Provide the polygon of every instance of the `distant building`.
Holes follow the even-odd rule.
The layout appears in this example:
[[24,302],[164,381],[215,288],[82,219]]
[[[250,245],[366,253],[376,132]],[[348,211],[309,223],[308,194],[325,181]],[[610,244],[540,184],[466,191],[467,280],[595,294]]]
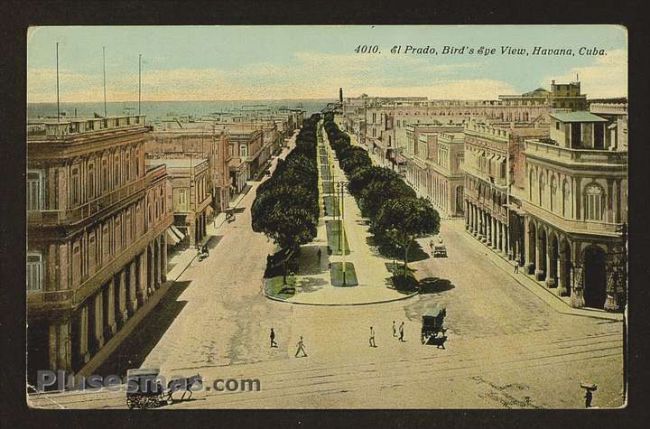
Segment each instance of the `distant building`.
[[407,140],[406,150],[399,151],[399,156],[404,158],[406,162],[405,172],[407,182],[422,196],[428,199],[446,216],[462,216],[464,207],[463,196],[464,174],[462,167],[464,155],[464,137],[462,124],[447,125],[421,124],[419,125],[409,125],[406,130]]
[[159,158],[146,160],[147,166],[154,167],[165,165],[171,190],[171,199],[174,216],[174,226],[187,237],[189,246],[193,247],[201,243],[206,236],[206,231],[208,219],[208,212],[212,198],[209,188],[209,182],[210,172],[208,159],[204,158],[195,159],[187,157],[181,158]]
[[116,348],[121,338],[116,335],[128,320],[135,315],[167,278],[166,230],[172,223],[172,207],[167,203],[166,192],[167,171],[163,165],[147,170],[144,159],[144,145],[149,131],[143,116],[87,119],[76,118],[57,121],[29,121],[27,128],[27,307],[29,356],[28,377],[33,381],[37,370],[63,370],[87,375],[99,366],[108,353],[99,351]]
[[229,163],[232,158],[230,148],[229,136],[225,128],[216,124],[205,122],[181,122],[176,120],[163,122],[150,134],[145,146],[148,158],[204,158],[208,159],[209,169],[208,182],[207,186],[211,195],[211,206],[208,210],[208,217],[211,218],[213,212],[222,212],[229,208],[231,183],[229,169]]
[[523,177],[524,160],[520,153],[524,138],[549,136],[548,124],[540,123],[507,123],[488,123],[480,121],[470,121],[464,128],[465,140],[465,152],[463,168],[465,172],[464,198],[465,202],[465,220],[467,230],[485,244],[523,265],[523,223],[522,212],[513,191],[517,184],[517,178]]

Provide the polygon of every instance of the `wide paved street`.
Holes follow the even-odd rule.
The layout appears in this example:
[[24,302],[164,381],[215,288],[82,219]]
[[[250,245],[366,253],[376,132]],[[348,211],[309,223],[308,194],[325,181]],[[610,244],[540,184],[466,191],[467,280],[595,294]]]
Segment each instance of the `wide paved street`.
[[[173,321],[161,324],[157,341],[142,363],[142,367],[159,367],[163,376],[201,374],[208,386],[217,378],[259,378],[262,387],[259,392],[220,393],[213,390],[196,392],[190,401],[177,402],[163,408],[473,408],[583,408],[581,381],[598,384],[593,403],[598,408],[622,406],[622,322],[562,314],[515,281],[509,272],[496,266],[488,250],[464,232],[463,220],[444,220],[440,231],[448,248],[448,258],[428,258],[410,264],[419,279],[438,279],[439,289],[401,301],[360,306],[323,306],[297,305],[270,300],[263,295],[262,280],[267,255],[275,250],[272,242],[251,230],[250,209],[258,182],[252,188],[242,201],[235,222],[224,224],[218,231],[218,242],[206,260],[193,262],[176,283],[177,299],[163,301],[155,312],[175,315]],[[48,394],[34,400],[38,406],[84,408],[125,408],[123,392]],[[420,344],[421,312],[436,302],[447,306],[448,341],[444,350]],[[400,343],[392,334],[391,322],[405,322],[406,342]],[[307,358],[294,358],[298,337],[303,336]],[[275,328],[279,348],[269,348],[269,328]],[[375,327],[377,348],[368,347],[369,326]],[[422,240],[424,250],[429,239]]]

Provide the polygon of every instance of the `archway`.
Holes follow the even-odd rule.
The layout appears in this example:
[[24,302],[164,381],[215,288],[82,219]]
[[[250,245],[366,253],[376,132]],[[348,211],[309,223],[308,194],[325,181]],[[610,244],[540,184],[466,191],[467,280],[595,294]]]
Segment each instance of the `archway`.
[[463,194],[464,196],[463,186],[457,186],[456,189],[456,214],[460,216],[464,215],[463,208],[464,208],[463,203]]
[[585,249],[583,254],[584,274],[584,292],[585,306],[595,308],[603,308],[606,297],[606,280],[605,253],[599,246],[591,245]]

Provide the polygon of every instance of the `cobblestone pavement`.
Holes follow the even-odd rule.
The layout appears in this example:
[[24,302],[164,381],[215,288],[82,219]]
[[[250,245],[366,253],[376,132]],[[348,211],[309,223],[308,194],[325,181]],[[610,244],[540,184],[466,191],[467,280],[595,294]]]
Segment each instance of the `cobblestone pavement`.
[[[250,206],[255,196],[255,185],[240,205],[246,209],[219,230],[220,241],[203,262],[194,261],[178,280],[188,284],[176,300],[184,305],[171,324],[165,326],[142,367],[160,367],[163,376],[201,374],[209,387],[216,378],[259,378],[261,391],[220,393],[213,390],[196,391],[191,400],[179,401],[163,408],[505,408],[583,408],[581,382],[597,383],[593,406],[616,407],[622,406],[623,351],[621,322],[563,314],[553,309],[492,263],[485,250],[463,231],[463,222],[444,220],[441,231],[448,249],[448,258],[429,258],[409,264],[420,279],[438,279],[435,289],[405,301],[345,307],[294,305],[265,299],[261,284],[266,256],[274,247],[263,235],[253,233],[250,227]],[[125,408],[124,392],[101,391],[33,396],[33,406],[81,408]],[[444,350],[420,344],[421,312],[437,302],[447,306],[448,341]],[[392,334],[392,322],[405,322],[405,342],[399,342]],[[293,358],[300,335],[304,338],[307,358]],[[275,328],[279,348],[269,348],[269,328]],[[369,326],[375,328],[377,348],[369,347]]]

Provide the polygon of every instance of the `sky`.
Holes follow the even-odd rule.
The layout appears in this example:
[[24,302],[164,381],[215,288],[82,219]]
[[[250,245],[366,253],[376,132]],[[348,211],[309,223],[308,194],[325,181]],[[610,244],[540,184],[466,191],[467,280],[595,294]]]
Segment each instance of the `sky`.
[[[60,98],[62,102],[99,102],[103,100],[103,47],[105,47],[107,102],[138,100],[138,55],[142,54],[142,99],[146,101],[191,100],[240,100],[322,98],[335,99],[341,86],[345,96],[426,96],[432,99],[494,99],[503,94],[519,94],[541,87],[549,89],[551,80],[559,83],[573,81],[579,76],[583,90],[590,98],[627,96],[627,32],[624,27],[612,25],[510,26],[158,26],[32,27],[28,30],[27,87],[28,102],[56,102],[56,43],[59,42],[59,68]],[[554,49],[571,48],[576,55],[533,56],[532,51],[535,46]],[[404,53],[408,45],[419,48],[435,47],[439,55]],[[526,49],[529,55],[502,55],[502,45]],[[463,54],[442,55],[442,46],[467,47]],[[478,50],[481,46],[497,49],[494,55],[468,54],[469,47]],[[603,49],[606,55],[578,55],[579,47]],[[379,53],[356,53],[355,48],[378,45]],[[391,54],[392,46],[401,46],[401,53]]]

